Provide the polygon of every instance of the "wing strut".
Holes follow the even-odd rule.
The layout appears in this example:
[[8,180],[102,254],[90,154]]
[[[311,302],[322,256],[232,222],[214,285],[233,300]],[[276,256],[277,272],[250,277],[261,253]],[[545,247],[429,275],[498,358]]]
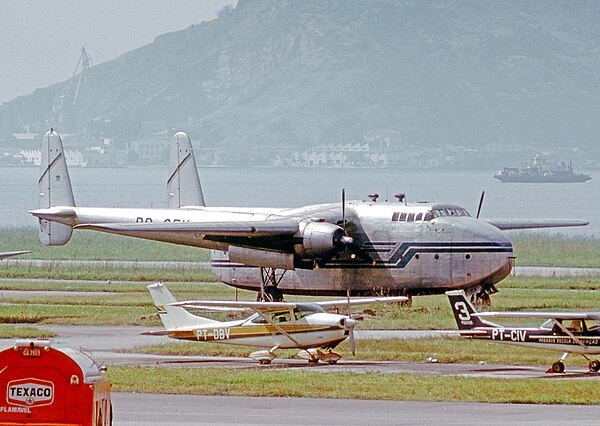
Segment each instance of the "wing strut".
[[297,348],[305,349],[305,347],[299,342],[295,339],[287,332],[281,327],[278,325],[272,322],[272,321],[269,317],[265,315],[259,310],[255,310],[256,313],[260,316],[267,321],[267,323],[271,325],[275,328],[281,333],[289,339],[296,345],[299,347]]

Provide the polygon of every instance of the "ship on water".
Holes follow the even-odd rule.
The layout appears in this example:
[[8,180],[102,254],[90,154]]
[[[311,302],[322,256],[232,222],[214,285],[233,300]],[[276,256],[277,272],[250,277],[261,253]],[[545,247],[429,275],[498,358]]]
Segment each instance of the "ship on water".
[[567,165],[563,162],[546,162],[542,156],[538,154],[534,158],[530,164],[517,168],[506,167],[502,170],[496,173],[494,177],[504,183],[569,183],[586,182],[591,179],[591,175],[582,173],[574,173],[571,162]]

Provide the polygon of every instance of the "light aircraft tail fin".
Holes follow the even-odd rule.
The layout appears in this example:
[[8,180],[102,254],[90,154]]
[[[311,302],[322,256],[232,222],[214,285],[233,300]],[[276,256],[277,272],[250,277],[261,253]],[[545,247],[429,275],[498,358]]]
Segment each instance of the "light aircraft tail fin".
[[[58,206],[73,207],[75,203],[61,137],[52,129],[44,135],[41,148],[40,177],[38,181],[39,197],[39,207],[40,209]],[[50,246],[57,245],[64,245],[70,240],[72,233],[72,228],[67,225],[46,220],[39,218],[39,239],[42,244]]]
[[483,320],[478,316],[475,308],[469,300],[463,290],[455,290],[453,291],[449,291],[445,293],[448,297],[453,311],[454,316],[458,326],[459,330],[467,330],[479,327],[499,327],[499,325]]
[[182,307],[171,306],[171,304],[177,302],[175,298],[163,283],[156,283],[147,286],[162,321],[166,330],[172,330],[218,322],[213,320],[192,314]]
[[179,208],[185,206],[205,206],[205,203],[194,156],[191,141],[187,134],[183,132],[178,132],[173,136],[169,157],[169,168],[170,174],[167,181],[168,199],[168,208]]

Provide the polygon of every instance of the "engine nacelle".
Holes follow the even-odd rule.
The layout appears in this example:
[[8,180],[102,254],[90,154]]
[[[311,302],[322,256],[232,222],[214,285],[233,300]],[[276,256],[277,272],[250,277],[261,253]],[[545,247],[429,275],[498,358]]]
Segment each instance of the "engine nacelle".
[[304,258],[309,258],[314,259],[322,257],[341,244],[344,236],[344,232],[339,226],[326,222],[321,222],[311,221],[305,223],[304,227],[300,226],[300,232],[302,239],[302,245],[295,246],[297,253]]
[[294,255],[289,253],[275,252],[257,249],[240,247],[234,246],[230,246],[228,251],[229,259],[233,262],[237,262],[252,266],[271,268],[290,270],[295,269],[294,262]]

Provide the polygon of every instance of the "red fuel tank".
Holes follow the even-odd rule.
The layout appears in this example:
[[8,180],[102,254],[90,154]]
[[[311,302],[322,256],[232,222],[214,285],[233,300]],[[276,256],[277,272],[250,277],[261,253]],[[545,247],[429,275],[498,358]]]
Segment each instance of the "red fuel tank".
[[104,378],[101,368],[87,355],[79,351],[65,347],[54,347],[51,342],[43,340],[20,340],[13,347],[0,352],[0,425],[28,424],[39,425],[112,425],[112,408],[110,394],[110,383]]

